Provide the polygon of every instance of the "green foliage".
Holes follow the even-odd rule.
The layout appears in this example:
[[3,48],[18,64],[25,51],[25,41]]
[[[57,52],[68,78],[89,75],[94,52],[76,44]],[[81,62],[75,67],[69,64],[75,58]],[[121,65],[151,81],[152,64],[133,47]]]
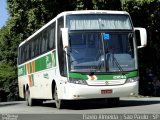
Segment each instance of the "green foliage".
[[[148,40],[147,47],[145,51],[149,51],[148,52],[152,51],[156,51],[154,59],[150,57],[146,57],[149,58],[144,61],[144,52],[142,49],[143,53],[141,51],[140,54],[140,60],[144,62],[142,63],[143,65],[146,61],[148,63],[144,66],[153,66],[153,60],[157,59],[160,60],[160,48],[159,50],[160,44],[160,40],[159,42],[160,36],[159,37],[160,29],[160,0],[126,0],[123,4],[123,9],[129,12],[132,18],[134,26],[140,27],[139,26],[143,27],[147,29]],[[155,63],[159,65],[160,65],[159,63]],[[148,49],[152,49],[153,50],[148,50]]]
[[121,1],[119,0],[93,0],[94,5],[94,9],[107,10],[121,10]]
[[[16,69],[15,67],[11,67],[13,66],[8,63],[6,63],[2,61],[0,63],[0,72],[1,70],[0,75],[0,89],[1,93],[2,91],[6,92],[2,94],[8,95],[6,96],[7,98],[5,99],[9,100],[13,100],[11,99],[16,100],[18,99],[18,87],[17,82]],[[0,98],[2,97],[3,100],[3,96],[5,95],[0,94]],[[13,99],[14,98],[16,99]]]
[[76,3],[76,10],[89,10],[93,9],[93,5],[92,0],[77,0]]
[[16,69],[9,64],[2,61],[0,63],[0,72],[1,70],[0,75],[0,88],[2,88],[6,90],[6,92],[10,92],[9,87],[10,83],[12,82],[13,78],[16,78]]
[[10,17],[7,23],[4,27],[0,29],[0,72],[1,70],[0,77],[0,88],[5,90],[5,92],[9,92],[8,98],[9,97],[15,97],[19,94],[17,94],[18,90],[17,83],[17,72],[16,65],[17,65],[16,61],[18,50],[18,45],[24,40],[46,23],[52,19],[59,13],[66,10],[74,10],[76,6],[75,7],[75,2],[71,0],[64,0],[66,1],[58,0],[59,1],[51,0],[7,0],[8,8],[7,8],[10,15]]
[[142,79],[141,80],[140,85],[142,85],[141,89],[146,89],[144,90],[142,90],[142,94],[146,94],[146,91],[144,91],[149,88],[145,88],[145,81],[148,82],[152,80],[149,77],[148,79],[148,74],[153,73],[157,76],[159,77],[160,75],[159,71],[160,67],[160,62],[159,64],[160,58],[160,17],[160,0],[124,0],[122,6],[123,10],[125,10],[129,12],[132,18],[134,26],[147,28],[146,29],[147,31],[147,47],[138,50],[139,56],[140,74]]
[[93,10],[91,9],[98,10],[121,10],[121,1],[119,0],[77,0],[76,5],[77,5],[76,10]]

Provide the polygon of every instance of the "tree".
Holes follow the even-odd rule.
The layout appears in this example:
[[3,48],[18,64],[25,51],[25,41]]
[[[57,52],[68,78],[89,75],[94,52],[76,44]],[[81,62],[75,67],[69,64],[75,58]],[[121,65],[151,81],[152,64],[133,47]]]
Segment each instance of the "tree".
[[80,10],[94,10],[92,9],[97,10],[121,10],[121,1],[119,0],[77,0],[76,4],[77,6],[77,8],[75,9]]
[[142,85],[142,87],[140,87],[140,91],[142,88],[142,94],[145,94],[146,92],[147,87],[143,86],[144,85],[148,83],[151,79],[152,78],[148,78],[148,76],[151,72],[155,74],[156,76],[160,76],[159,71],[160,67],[160,63],[158,62],[160,59],[160,40],[159,42],[160,36],[160,20],[159,22],[160,14],[160,0],[124,0],[122,6],[123,10],[125,10],[129,12],[132,18],[134,26],[140,27],[139,26],[146,28],[147,32],[147,47],[138,50],[139,56],[139,60],[140,74],[141,78],[140,85]]
[[9,92],[9,97],[13,97],[17,95],[18,94],[17,79],[17,66],[16,60],[18,51],[18,47],[19,43],[26,39],[28,37],[46,23],[52,19],[59,13],[66,10],[71,10],[75,9],[75,2],[71,0],[64,0],[66,1],[58,0],[29,0],[7,0],[9,15],[10,13],[10,17],[8,21],[6,26],[1,29],[0,30],[0,68],[1,72],[0,77],[0,85],[1,89],[5,90],[5,92]]

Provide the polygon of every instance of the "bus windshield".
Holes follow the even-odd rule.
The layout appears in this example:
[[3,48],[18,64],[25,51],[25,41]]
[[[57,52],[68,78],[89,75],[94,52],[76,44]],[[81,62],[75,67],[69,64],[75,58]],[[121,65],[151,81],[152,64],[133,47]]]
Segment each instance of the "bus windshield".
[[133,33],[131,32],[121,31],[114,31],[106,32],[108,31],[103,32],[79,31],[73,31],[69,33],[69,40],[70,46],[68,50],[69,57],[69,65],[70,71],[75,72],[118,72],[122,70],[125,71],[129,71],[137,69],[137,65],[135,58],[134,50]]

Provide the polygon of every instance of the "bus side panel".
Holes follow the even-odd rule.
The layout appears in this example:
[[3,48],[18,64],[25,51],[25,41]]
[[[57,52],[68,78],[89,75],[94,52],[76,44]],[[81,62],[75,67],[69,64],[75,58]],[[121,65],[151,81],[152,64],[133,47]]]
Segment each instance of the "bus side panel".
[[22,98],[24,98],[25,87],[27,84],[27,78],[28,80],[27,76],[26,65],[25,64],[18,67],[18,82],[19,92],[19,96]]
[[27,64],[33,63],[35,63],[31,65],[31,69],[35,68],[33,69],[35,70],[32,70],[30,74],[27,75],[30,76],[28,80],[29,81],[31,81],[30,88],[30,93],[32,98],[39,99],[52,99],[52,81],[55,80],[56,80],[56,58],[55,53],[54,51],[49,53],[42,55],[44,56],[41,56],[37,59],[33,60]]
[[31,91],[31,94],[32,98],[39,99],[52,99],[52,81],[54,80],[55,76],[55,70],[56,69],[52,68],[50,69],[36,73],[34,75],[34,83],[32,87],[30,87]]
[[27,76],[21,76],[19,77],[18,78],[18,82],[19,92],[19,96],[22,98],[24,98],[25,86],[26,88],[27,82]]

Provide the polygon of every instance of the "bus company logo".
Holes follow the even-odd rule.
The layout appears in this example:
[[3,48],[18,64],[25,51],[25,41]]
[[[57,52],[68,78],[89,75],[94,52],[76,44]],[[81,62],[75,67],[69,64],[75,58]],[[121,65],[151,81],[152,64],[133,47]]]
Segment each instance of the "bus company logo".
[[19,68],[18,71],[18,75],[22,75],[23,73],[23,68]]
[[49,79],[49,77],[48,73],[44,74],[43,73],[43,77],[47,79]]
[[52,61],[50,61],[49,56],[46,56],[46,68],[51,68],[52,66]]
[[89,81],[90,80],[97,80],[97,77],[94,75],[87,75]]
[[113,79],[126,79],[126,76],[124,75],[121,75],[117,76],[113,76]]
[[110,83],[107,81],[105,81],[105,85],[108,85]]

